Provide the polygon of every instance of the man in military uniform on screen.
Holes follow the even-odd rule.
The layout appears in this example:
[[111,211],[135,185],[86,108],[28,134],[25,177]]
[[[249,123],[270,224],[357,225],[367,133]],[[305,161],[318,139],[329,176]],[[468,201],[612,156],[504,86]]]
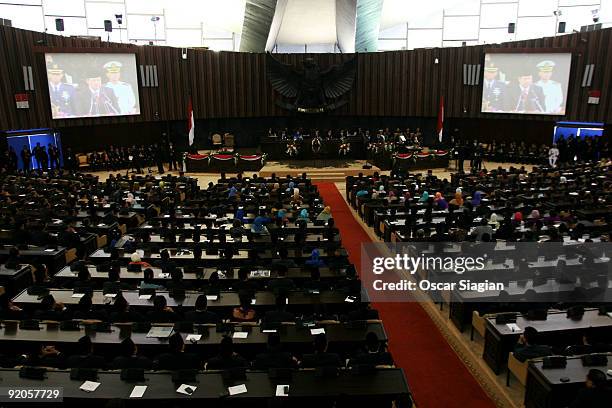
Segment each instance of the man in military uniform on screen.
[[119,115],[120,112],[116,97],[112,89],[102,86],[102,81],[101,76],[98,71],[91,71],[85,75],[85,85],[79,95],[78,101],[79,113],[84,116],[96,116]]
[[118,102],[120,113],[124,115],[136,113],[136,98],[131,85],[126,82],[120,81],[122,63],[117,61],[111,61],[106,63],[103,67],[106,71],[106,76],[108,80],[104,86],[112,90],[116,97]]
[[536,83],[543,91],[545,99],[546,112],[553,114],[564,114],[563,99],[563,93],[561,83],[551,79],[555,65],[555,62],[550,60],[546,60],[537,64],[539,79]]
[[498,67],[491,63],[489,63],[484,69],[484,71],[482,111],[487,112],[504,111],[504,99],[506,95],[506,85],[504,81],[496,79],[498,72]]
[[508,86],[508,92],[506,106],[506,110],[511,112],[540,114],[546,112],[545,98],[541,87],[533,83],[533,73],[527,68],[518,71],[517,80]]
[[72,85],[62,82],[64,71],[56,63],[48,67],[47,72],[48,76],[49,92],[53,118],[57,118],[74,116],[76,114],[75,103],[75,89]]

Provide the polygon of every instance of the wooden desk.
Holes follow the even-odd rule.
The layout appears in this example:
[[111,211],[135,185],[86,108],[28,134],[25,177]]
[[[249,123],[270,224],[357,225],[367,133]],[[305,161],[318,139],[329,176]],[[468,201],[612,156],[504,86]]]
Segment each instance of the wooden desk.
[[[20,249],[20,259],[21,259],[30,263],[39,262],[46,264],[50,274],[54,273],[66,264],[65,256],[65,247],[59,247],[56,249],[47,249],[40,247],[32,246],[28,246],[28,249]],[[3,262],[8,258],[10,246],[8,247],[0,248],[0,260]]]
[[0,284],[9,296],[13,296],[32,284],[33,280],[32,271],[28,264],[19,265],[16,269],[8,269],[3,263],[0,267]]
[[[543,361],[534,361],[529,364],[525,396],[525,408],[564,408],[575,399],[580,389],[585,387],[586,376],[591,368],[599,369],[604,372],[612,368],[612,355],[608,355],[608,367],[584,367],[580,357],[571,357],[567,359],[567,365],[565,368],[553,369],[542,369]],[[608,386],[612,385],[612,378],[607,376],[608,382]],[[563,382],[559,379],[566,377],[569,381]]]
[[587,329],[598,331],[602,333],[609,333],[612,329],[612,319],[607,315],[599,315],[597,309],[587,309],[582,319],[577,321],[567,318],[565,312],[550,312],[546,321],[531,321],[521,316],[517,317],[516,323],[521,331],[513,332],[504,324],[496,325],[494,316],[486,319],[485,343],[483,357],[491,369],[498,375],[507,363],[509,353],[514,347],[523,329],[528,326],[532,326],[538,330],[541,344],[553,345],[562,345],[570,340],[572,344],[579,344],[583,332]]

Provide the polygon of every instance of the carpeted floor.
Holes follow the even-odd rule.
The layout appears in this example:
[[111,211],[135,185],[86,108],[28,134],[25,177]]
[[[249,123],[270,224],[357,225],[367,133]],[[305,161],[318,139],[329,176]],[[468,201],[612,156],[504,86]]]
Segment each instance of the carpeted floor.
[[[389,345],[397,366],[404,369],[409,385],[418,408],[461,407],[480,408],[496,406],[454,352],[419,303],[377,303],[373,306],[379,311],[389,338]],[[360,266],[361,243],[371,241],[368,234],[354,217],[350,208],[334,184],[334,183],[316,183],[326,205],[330,205],[336,225],[340,229],[343,245],[347,250],[351,261],[359,272]]]

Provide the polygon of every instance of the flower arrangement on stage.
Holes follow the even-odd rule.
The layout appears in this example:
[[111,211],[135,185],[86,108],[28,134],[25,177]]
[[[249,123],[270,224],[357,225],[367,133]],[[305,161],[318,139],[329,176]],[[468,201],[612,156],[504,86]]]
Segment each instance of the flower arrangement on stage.
[[299,143],[298,145],[297,141],[289,141],[287,144],[286,152],[290,157],[294,157],[298,155],[299,151]]
[[339,145],[339,152],[338,150],[339,155],[344,156],[346,156],[350,151],[350,143],[346,142],[344,142]]
[[311,143],[311,148],[313,153],[319,153],[321,149],[322,145],[322,140],[319,136],[315,136],[317,137],[314,137]]

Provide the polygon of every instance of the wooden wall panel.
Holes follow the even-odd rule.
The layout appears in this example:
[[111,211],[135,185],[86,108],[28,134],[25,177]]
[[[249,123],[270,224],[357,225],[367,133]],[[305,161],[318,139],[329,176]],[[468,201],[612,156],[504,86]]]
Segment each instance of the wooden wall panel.
[[[358,54],[357,78],[347,104],[332,114],[338,116],[384,116],[436,118],[440,96],[444,94],[446,117],[461,119],[514,119],[552,122],[561,119],[612,122],[612,65],[609,61],[612,54],[612,28],[593,32],[483,46],[425,49]],[[0,26],[0,52],[7,57],[0,60],[0,130],[48,127],[56,128],[111,124],[115,125],[146,122],[185,120],[188,97],[192,95],[195,117],[199,119],[227,118],[286,117],[297,115],[279,108],[275,103],[278,96],[269,85],[266,77],[265,54],[222,52],[190,49],[186,60],[181,59],[181,49],[169,47],[136,46],[47,35],[47,44],[54,52],[96,49],[136,53],[137,65],[158,65],[158,88],[140,88],[141,116],[52,120],[50,115],[43,49],[35,44],[45,36],[41,33]],[[483,64],[485,51],[490,48],[551,48],[570,49],[573,54],[567,109],[565,117],[547,117],[531,115],[480,114],[481,86],[463,86],[462,81],[462,64]],[[306,57],[315,58],[323,68],[353,57],[340,54],[275,54],[276,58],[286,63],[299,64]],[[24,92],[21,65],[32,65],[36,90],[30,93],[30,109],[16,110],[14,94]],[[596,63],[592,88],[581,88],[581,82],[585,64]],[[588,89],[600,89],[602,93],[599,105],[587,105]],[[435,57],[439,59],[439,64],[434,64]]]

